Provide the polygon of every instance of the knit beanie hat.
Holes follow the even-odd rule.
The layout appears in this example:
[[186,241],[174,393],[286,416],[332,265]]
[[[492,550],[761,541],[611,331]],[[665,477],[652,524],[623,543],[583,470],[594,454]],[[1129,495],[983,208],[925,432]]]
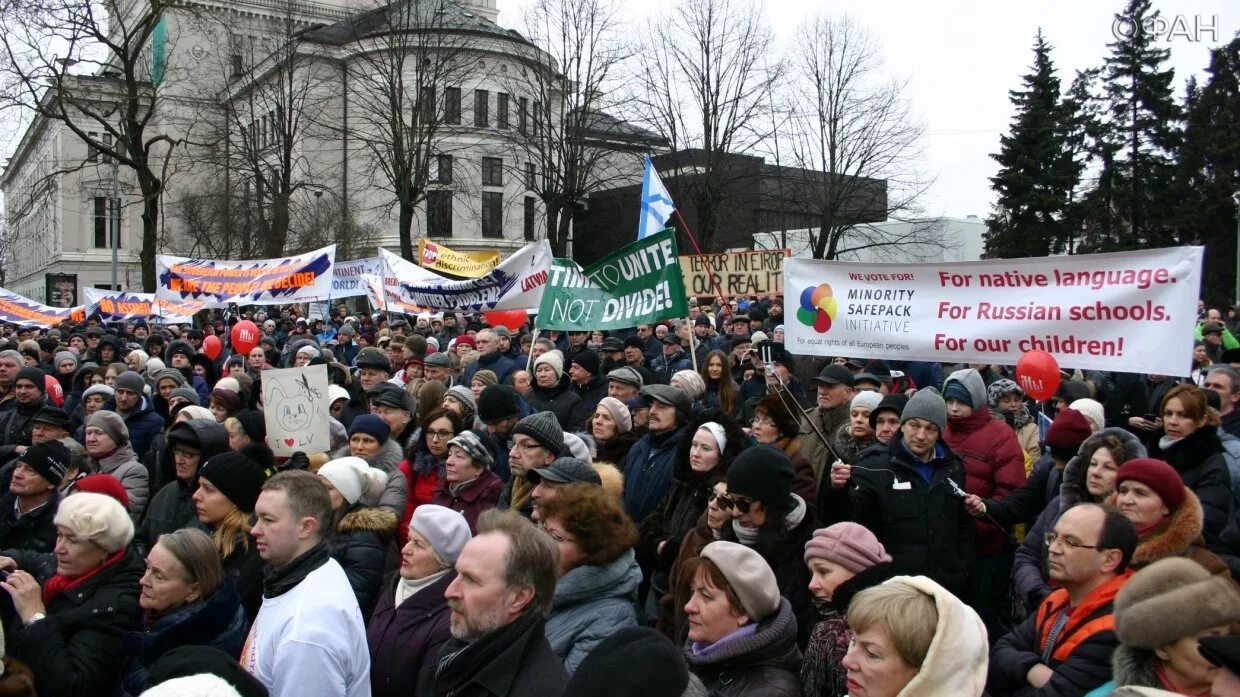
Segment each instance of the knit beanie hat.
[[444,397],[450,397],[467,409],[464,416],[467,421],[478,410],[475,398],[469,387],[462,385],[455,385],[447,390]]
[[190,420],[204,419],[214,422],[216,417],[208,408],[196,405],[183,405],[180,409],[176,411],[176,415],[186,414]]
[[480,369],[472,377],[471,382],[479,382],[486,386],[491,386],[499,384],[498,378],[494,371],[486,369]]
[[727,541],[717,541],[709,544],[702,550],[700,556],[714,562],[727,580],[729,585],[741,603],[751,621],[758,622],[775,613],[779,608],[781,600],[777,580],[768,563],[755,551],[741,544]]
[[299,348],[296,353],[297,356],[305,356],[309,358],[316,358],[321,357],[322,353],[318,348],[311,344],[306,344]]
[[266,478],[262,466],[248,456],[234,452],[225,452],[212,457],[199,469],[199,479],[206,479],[238,508],[245,513],[252,513]]
[[972,406],[971,396],[968,389],[960,381],[951,381],[945,386],[943,396],[945,401],[954,399]]
[[699,374],[691,370],[682,370],[673,374],[670,381],[678,382],[689,395],[692,400],[697,401],[705,394],[706,390],[705,383]]
[[241,386],[236,378],[230,376],[219,379],[215,384],[213,392],[216,390],[222,390],[232,392],[236,394],[241,392]]
[[583,350],[574,354],[570,360],[570,364],[575,364],[592,375],[597,376],[601,369],[601,363],[598,354],[591,350]]
[[457,446],[470,456],[474,463],[486,469],[493,468],[495,460],[495,453],[489,435],[472,429],[461,432],[448,442],[448,446]]
[[792,506],[791,498],[794,475],[794,467],[788,456],[781,450],[771,446],[763,445],[745,449],[734,459],[727,472],[727,489],[729,493],[745,496],[782,510],[790,510]]
[[354,418],[348,430],[348,435],[351,437],[357,433],[361,433],[369,435],[377,440],[381,446],[385,444],[390,435],[390,426],[379,417],[371,414],[363,414]]
[[116,412],[100,409],[89,416],[86,421],[86,428],[94,427],[104,431],[117,446],[123,446],[129,442],[129,436],[127,427],[122,418]]
[[1047,432],[1045,441],[1048,446],[1069,450],[1075,453],[1082,443],[1091,435],[1093,431],[1090,421],[1080,412],[1074,409],[1069,408],[1059,411]]
[[599,405],[605,408],[617,426],[618,433],[622,434],[631,431],[633,426],[631,413],[627,406],[618,399],[611,397],[605,397],[599,401]]
[[157,372],[166,368],[166,364],[159,358],[149,358],[144,369],[148,374]]
[[495,385],[486,387],[477,398],[477,415],[486,424],[519,415],[520,411],[519,397],[512,387]]
[[1093,399],[1088,398],[1084,398],[1073,401],[1068,407],[1079,412],[1092,422],[1095,430],[1100,430],[1106,427],[1105,416],[1105,410],[1102,404]]
[[[946,404],[944,398],[932,387],[925,387],[914,394],[908,401],[901,415],[901,425],[913,418],[923,419],[936,425],[940,430],[944,430],[946,426]],[[966,397],[964,401],[968,402],[966,389]]]
[[256,443],[266,443],[266,431],[265,418],[262,412],[255,410],[244,410],[234,414],[243,431],[250,440]]
[[558,457],[564,449],[563,431],[558,421],[552,412],[538,412],[520,420],[513,431],[513,435],[520,434],[528,436]]
[[55,352],[53,366],[58,369],[61,363],[68,361],[72,361],[74,363],[75,371],[78,364],[78,359],[76,355],[70,351],[61,351],[56,353]]
[[70,463],[70,455],[64,444],[57,440],[51,440],[30,446],[17,460],[24,463],[36,472],[50,484],[57,486],[61,483]]
[[1124,584],[1115,599],[1113,611],[1117,636],[1124,646],[1149,650],[1163,647],[1212,627],[1240,622],[1240,592],[1230,577],[1213,575],[1197,562],[1185,557],[1173,556],[1155,562],[1137,572]]
[[566,687],[563,697],[629,697],[636,694],[645,697],[682,697],[689,683],[689,673],[679,649],[657,630],[647,627],[629,627],[615,632],[594,647],[579,665]]
[[355,504],[365,495],[372,497],[377,496],[387,484],[388,477],[385,471],[370,466],[365,460],[357,457],[343,457],[328,462],[319,469],[317,474],[330,482],[342,496],[349,505]]
[[194,406],[201,406],[200,396],[194,388],[187,386],[183,386],[173,390],[169,398],[180,398],[185,400]]
[[157,388],[161,380],[169,379],[174,382],[176,387],[186,386],[186,379],[180,370],[168,368],[157,372],[154,376],[154,384]]
[[37,368],[27,367],[19,370],[16,375],[14,381],[21,380],[27,380],[33,383],[40,392],[45,392],[46,388],[45,373]]
[[125,508],[115,499],[104,494],[88,493],[76,493],[61,500],[54,519],[55,526],[66,528],[74,538],[80,541],[90,540],[110,555],[126,548],[133,539],[134,531],[133,524]]
[[128,509],[129,501],[127,492],[119,480],[109,474],[98,473],[78,478],[73,481],[71,491],[86,492],[106,495],[118,501],[124,508]]
[[842,522],[823,529],[816,530],[811,538],[806,542],[804,558],[807,563],[812,559],[817,558],[835,563],[856,574],[879,564],[892,562],[892,557],[887,554],[882,544],[871,531],[861,525],[851,522]]
[[423,536],[442,560],[451,565],[455,563],[466,544],[472,537],[468,523],[462,514],[447,507],[431,504],[422,504],[416,508],[410,521],[410,529]]
[[899,419],[910,398],[901,393],[884,395],[876,407],[871,410],[869,421],[872,428],[876,429],[879,414],[885,411],[894,411]]
[[863,390],[856,393],[850,403],[850,411],[854,409],[861,408],[868,409],[872,411],[880,404],[884,396],[877,391]]
[[141,375],[136,372],[127,370],[116,378],[114,384],[114,389],[118,390],[123,389],[133,392],[139,395],[143,395],[145,391],[145,383]]
[[535,372],[540,365],[549,365],[555,373],[557,379],[563,376],[563,360],[562,356],[558,350],[553,350],[545,353],[538,357],[534,362]]
[[1150,458],[1138,458],[1124,463],[1116,473],[1116,488],[1125,481],[1134,480],[1146,485],[1157,494],[1168,509],[1173,512],[1178,510],[1186,498],[1186,489],[1178,472],[1169,464],[1161,460]]
[[106,401],[114,396],[114,388],[105,384],[97,384],[88,387],[84,390],[82,398],[84,400],[89,397],[97,394],[103,396]]

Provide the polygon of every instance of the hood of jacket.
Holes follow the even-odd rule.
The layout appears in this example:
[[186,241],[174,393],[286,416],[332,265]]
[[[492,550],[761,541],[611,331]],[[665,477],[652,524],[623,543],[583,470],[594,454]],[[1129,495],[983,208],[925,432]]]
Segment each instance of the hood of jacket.
[[[187,428],[193,431],[199,442],[199,460],[200,466],[216,455],[229,451],[229,442],[228,431],[222,424],[204,419],[193,419],[182,424],[173,425],[173,428]],[[170,482],[176,479],[175,472],[175,464],[172,452],[175,443],[170,439],[165,438],[166,445],[161,465],[163,479],[161,481]],[[197,480],[196,474],[193,480]]]
[[971,401],[971,405],[975,412],[988,406],[987,389],[981,374],[975,369],[970,368],[955,371],[950,374],[944,382],[942,388],[942,393],[946,393],[947,386],[953,382],[959,382],[968,391]]
[[1109,436],[1118,439],[1122,444],[1123,451],[1122,457],[1117,461],[1121,464],[1129,460],[1146,457],[1146,448],[1134,434],[1122,428],[1109,427],[1091,435],[1081,445],[1076,456],[1071,459],[1064,468],[1060,490],[1060,500],[1061,510],[1065,510],[1089,498],[1086,486],[1089,461],[1093,454]]
[[569,571],[557,581],[553,601],[553,610],[576,604],[606,597],[627,598],[636,602],[638,588],[642,580],[642,574],[633,550],[629,549],[616,559],[605,565],[579,566]]
[[[1132,568],[1141,568],[1161,559],[1182,555],[1195,543],[1204,546],[1203,532],[1204,514],[1198,497],[1185,486],[1185,498],[1183,504],[1160,524],[1140,537],[1131,561]],[[1115,506],[1118,494],[1112,494],[1105,500],[1108,505]]]
[[[400,445],[395,439],[389,438],[375,455],[369,458],[365,458],[370,465],[386,472],[390,477],[395,472],[404,458],[404,454]],[[331,455],[333,459],[351,456],[347,443]]]
[[986,629],[979,616],[970,608],[938,584],[923,576],[896,577],[887,583],[905,584],[933,598],[938,614],[935,634],[920,670],[898,695],[902,697],[925,695],[982,695],[986,683],[989,652]]
[[1115,650],[1112,657],[1112,666],[1115,685],[1120,686],[1146,687],[1161,688],[1161,683],[1158,678],[1155,654],[1151,651],[1130,647],[1120,644]]
[[397,518],[393,512],[374,507],[355,505],[346,512],[338,523],[336,528],[337,532],[367,531],[388,534],[394,533],[398,522]]
[[112,346],[115,350],[114,362],[122,362],[125,354],[123,345],[118,337],[109,334],[105,334],[100,339],[96,349],[95,355],[98,356],[98,347],[105,345]]

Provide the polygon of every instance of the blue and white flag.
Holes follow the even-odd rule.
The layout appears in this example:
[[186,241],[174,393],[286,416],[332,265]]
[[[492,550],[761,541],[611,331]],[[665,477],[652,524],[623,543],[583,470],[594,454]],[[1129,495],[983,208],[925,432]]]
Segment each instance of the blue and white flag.
[[639,222],[638,239],[642,239],[665,228],[667,222],[677,209],[653,166],[650,158],[646,157],[641,199],[641,208]]

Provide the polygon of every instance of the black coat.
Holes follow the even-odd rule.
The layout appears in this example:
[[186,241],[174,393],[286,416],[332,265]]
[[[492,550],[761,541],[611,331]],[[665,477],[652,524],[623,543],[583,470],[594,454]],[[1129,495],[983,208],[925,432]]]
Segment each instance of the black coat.
[[1149,452],[1149,457],[1164,460],[1173,466],[1180,475],[1184,485],[1196,494],[1202,505],[1204,516],[1204,526],[1203,533],[1208,546],[1215,546],[1223,529],[1231,516],[1232,484],[1222,445],[1217,433],[1217,427],[1208,425],[1202,427],[1164,451],[1159,448],[1157,436]]
[[235,581],[248,622],[253,622],[261,606],[264,580],[269,570],[267,563],[260,556],[254,539],[247,535],[248,549],[239,544],[234,549],[233,553],[221,561],[226,575]]
[[14,505],[17,497],[10,493],[0,499],[0,549],[20,549],[38,553],[49,553],[54,550],[57,534],[53,521],[62,495],[54,491],[46,504],[37,510],[16,519]]
[[943,443],[936,444],[943,452],[928,483],[914,468],[911,455],[902,444],[902,434],[895,434],[887,448],[873,447],[861,453],[853,465],[850,486],[838,489],[831,487],[829,476],[821,482],[819,510],[826,525],[844,521],[854,521],[870,529],[893,558],[893,567],[901,574],[926,575],[966,602],[971,596],[971,577],[974,561],[974,522],[948,480],[952,480],[960,490],[966,489],[964,463]]
[[396,528],[397,520],[393,513],[377,508],[366,507],[359,504],[348,509],[337,524],[330,541],[329,547],[331,555],[342,567],[355,593],[363,618],[369,618],[375,607],[389,546]]
[[[524,626],[517,632],[511,624],[497,631],[504,632],[502,645],[494,648],[490,659],[476,665],[460,665],[460,670],[470,676],[457,686],[447,684],[439,669],[439,662],[447,650],[460,651],[464,648],[476,649],[478,642],[465,647],[462,642],[452,639],[442,647],[436,660],[427,662],[421,674],[418,692],[419,697],[562,697],[569,678],[561,660],[552,650],[545,636],[545,621],[523,617],[516,620]],[[478,641],[496,641],[495,636],[487,635]]]
[[395,587],[402,579],[397,575],[381,589],[374,614],[370,619],[367,632],[371,658],[371,684],[373,697],[418,697],[418,679],[425,664],[434,664],[441,647],[450,637],[450,609],[443,593],[456,577],[455,571],[449,571],[446,575],[405,600],[399,607],[395,607]]
[[582,401],[581,409],[586,419],[594,413],[601,399],[607,396],[608,382],[604,377],[596,376],[587,384],[581,387],[575,383],[571,383],[571,389]]
[[[780,595],[789,602],[797,623],[797,644],[802,647],[806,646],[814,624],[818,621],[819,613],[814,604],[814,598],[808,587],[812,576],[804,559],[805,544],[819,526],[812,513],[807,510],[801,522],[795,527],[781,535],[772,544],[764,544],[761,538],[753,549],[759,553],[771,568],[777,578]],[[721,531],[720,540],[739,542],[732,524],[726,522]]]
[[[141,555],[154,546],[159,536],[184,527],[196,518],[196,507],[191,498],[199,485],[196,473],[189,481],[178,480],[171,451],[175,444],[170,440],[165,440],[166,451],[162,463],[161,481],[167,482],[157,492],[147,505],[142,522],[135,532],[134,543]],[[200,419],[190,421],[182,427],[192,429],[199,439],[200,463],[204,463],[212,457],[228,450],[228,434],[224,425]]]
[[570,388],[568,376],[563,374],[556,385],[550,388],[543,388],[536,385],[523,397],[527,404],[537,412],[546,411],[551,412],[556,418],[563,430],[567,432],[579,432],[584,430],[584,423],[587,416],[582,399]]
[[779,611],[758,623],[757,632],[753,635],[737,639],[716,647],[708,656],[698,656],[686,645],[685,657],[691,671],[702,680],[709,694],[721,697],[801,697],[802,689],[799,675],[802,656],[796,645],[796,621],[786,599],[781,599]]
[[139,582],[145,567],[142,559],[129,548],[117,562],[103,569],[77,587],[54,596],[47,605],[47,618],[26,627],[17,622],[6,628],[8,650],[11,655],[26,662],[35,674],[37,694],[61,697],[93,697],[103,694],[119,683],[125,663],[122,639],[126,632],[138,629],[140,619]]
[[25,406],[18,404],[11,410],[0,414],[0,445],[5,446],[30,445],[32,435],[33,419],[46,403],[42,399],[31,405]]

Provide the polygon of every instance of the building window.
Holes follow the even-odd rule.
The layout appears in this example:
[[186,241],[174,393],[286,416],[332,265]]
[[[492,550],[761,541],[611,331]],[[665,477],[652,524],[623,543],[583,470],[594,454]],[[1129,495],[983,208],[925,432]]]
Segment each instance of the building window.
[[94,132],[88,132],[88,137],[93,140],[86,142],[87,148],[86,162],[98,162],[98,157],[99,153],[97,148],[94,145],[92,141],[98,137],[98,134]]
[[527,132],[528,110],[528,98],[522,96],[518,101],[518,131],[523,135]]
[[502,194],[498,192],[482,192],[482,237],[487,238],[503,238],[502,221]]
[[442,238],[452,236],[452,206],[453,192],[449,190],[435,190],[427,192],[427,226],[428,236]]
[[535,102],[533,106],[533,134],[536,138],[542,136],[542,120],[543,116],[542,111],[542,104],[539,102]]
[[478,127],[485,127],[489,126],[489,92],[485,90],[475,90],[474,125]]
[[527,162],[525,165],[525,188],[528,190],[537,190],[536,173],[536,169],[535,164],[531,162]]
[[482,182],[484,186],[503,186],[503,158],[482,157]]
[[[101,137],[102,145],[106,148],[113,148],[113,137],[111,133],[103,133]],[[111,157],[105,152],[102,157],[102,161],[106,163],[111,163]]]
[[431,181],[442,184],[448,184],[452,183],[452,174],[453,156],[441,154],[436,156],[434,166],[435,168],[430,179]]
[[[112,210],[119,211],[119,200],[115,201],[111,211],[108,207],[108,197],[98,196],[93,198],[93,212],[94,244],[95,248],[108,249],[112,248],[109,241],[110,236],[111,216]],[[120,233],[118,224],[117,237],[117,248],[121,247]]]
[[444,120],[446,124],[459,125],[461,121],[461,91],[459,87],[449,87],[444,90],[445,105],[444,103]]
[[270,134],[269,143],[274,144],[281,142],[277,138],[279,131],[277,124],[276,111],[272,110],[268,112],[269,122],[269,136]]
[[505,93],[497,93],[497,128],[505,130],[509,128],[509,95]]
[[536,199],[533,197],[524,197],[524,236],[526,241],[534,241],[536,238],[535,233],[536,211]]
[[231,75],[234,77],[241,75],[243,72],[243,65],[242,56],[239,54],[235,53],[231,55]]
[[420,99],[420,119],[423,125],[428,125],[434,122],[435,106],[435,88],[432,86],[425,86],[421,88]]

